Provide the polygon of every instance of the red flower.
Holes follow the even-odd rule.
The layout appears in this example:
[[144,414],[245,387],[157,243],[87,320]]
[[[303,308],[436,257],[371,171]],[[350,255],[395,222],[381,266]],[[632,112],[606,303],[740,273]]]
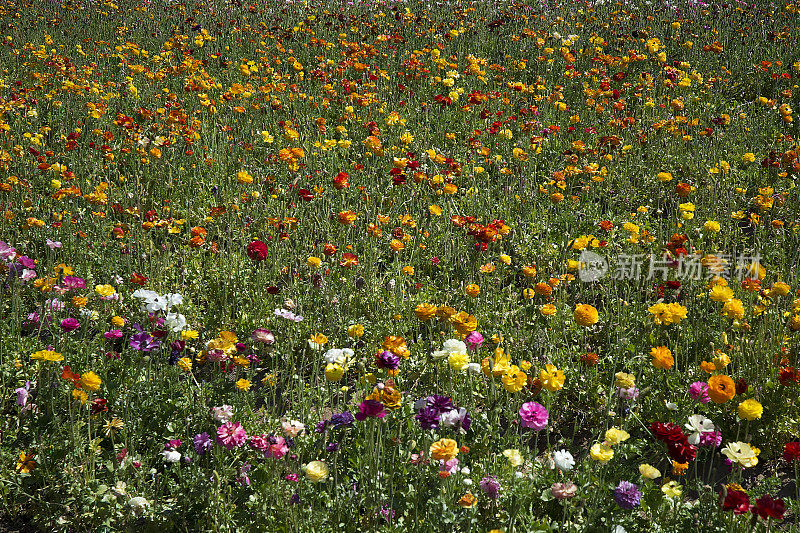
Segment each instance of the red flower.
[[133,273],[130,279],[130,283],[136,284],[141,286],[145,285],[148,279],[148,278],[141,274],[137,273]]
[[737,490],[729,490],[726,495],[723,504],[723,510],[728,511],[732,510],[735,514],[739,515],[747,513],[749,510],[749,497],[745,492]]
[[351,268],[355,266],[358,266],[359,262],[357,256],[351,253],[344,253],[342,256],[342,260],[339,265],[344,268]]
[[736,381],[736,394],[742,395],[746,393],[748,389],[748,385],[747,381],[743,378],[741,378]]
[[800,442],[786,442],[783,453],[783,457],[786,462],[800,461]]
[[91,410],[92,414],[97,414],[103,412],[108,412],[107,400],[102,398],[97,398],[92,401],[91,406]]
[[247,248],[247,254],[250,259],[254,261],[261,261],[267,258],[268,253],[268,249],[267,245],[263,242],[259,240],[255,240],[249,244]]
[[764,495],[756,501],[753,511],[759,515],[763,519],[774,518],[779,520],[782,519],[785,512],[785,502],[781,499],[775,499],[768,495]]
[[[685,440],[682,442],[668,443],[668,453],[669,457],[677,462],[685,464],[695,459],[698,449],[697,447],[688,443],[689,442]],[[686,439],[685,435],[684,439]]]

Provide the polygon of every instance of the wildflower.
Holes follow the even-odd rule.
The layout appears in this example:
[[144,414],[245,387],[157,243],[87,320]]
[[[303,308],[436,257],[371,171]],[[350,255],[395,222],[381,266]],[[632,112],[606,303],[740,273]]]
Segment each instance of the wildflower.
[[385,417],[387,413],[384,407],[384,404],[375,400],[370,399],[362,402],[359,406],[359,411],[354,417],[361,422],[367,418],[377,418],[381,419]]
[[507,449],[502,452],[504,456],[508,459],[509,463],[513,467],[519,467],[524,463],[524,459],[518,449]]
[[743,467],[754,467],[758,462],[758,457],[760,450],[751,446],[750,444],[738,441],[730,443],[720,452],[733,462]]
[[251,386],[251,384],[250,380],[244,379],[240,379],[235,383],[237,390],[242,391],[246,391],[250,390]]
[[417,305],[414,312],[418,319],[425,321],[429,320],[435,316],[438,310],[437,306],[427,303],[422,303]]
[[28,474],[37,466],[37,462],[34,460],[35,452],[32,452],[27,454],[23,451],[21,451],[18,460],[16,464],[16,468],[17,472],[24,474]]
[[748,399],[738,404],[737,413],[741,419],[750,421],[761,418],[763,411],[763,406],[757,401],[753,399]]
[[198,455],[202,455],[210,451],[213,446],[213,442],[208,433],[204,432],[194,436],[193,441],[193,446],[195,451]]
[[708,382],[708,392],[709,396],[713,402],[719,404],[724,403],[732,399],[736,395],[735,384],[729,376],[723,375],[713,375]]
[[569,471],[573,469],[575,465],[575,461],[572,455],[569,451],[563,449],[555,452],[553,457],[555,466],[559,469],[565,471]]
[[544,369],[540,370],[539,377],[542,383],[542,387],[551,392],[555,392],[564,387],[565,377],[564,373],[551,364],[546,364]]
[[325,462],[316,460],[317,461],[312,461],[304,465],[302,469],[307,479],[315,483],[323,481],[329,476],[329,467]]
[[654,467],[650,465],[645,463],[639,465],[639,471],[641,475],[645,478],[650,479],[656,479],[661,476],[661,472]]
[[57,362],[62,361],[65,359],[61,354],[49,349],[45,350],[41,350],[31,354],[30,358],[33,360],[40,360],[52,362]]
[[464,342],[469,351],[474,351],[480,348],[484,340],[483,336],[477,331],[472,331],[465,337]]
[[627,431],[620,429],[616,427],[612,427],[607,430],[605,434],[605,443],[610,446],[614,446],[620,443],[629,439],[630,435]]
[[520,392],[527,382],[527,375],[519,369],[518,365],[511,365],[509,369],[504,373],[501,379],[503,385],[506,390],[512,393]]
[[480,487],[485,494],[491,499],[495,500],[499,497],[499,493],[501,486],[498,480],[493,476],[485,476],[479,483]]
[[708,394],[708,383],[700,381],[696,381],[698,382],[694,382],[690,385],[689,392],[690,396],[702,403],[707,403],[711,400]]
[[559,500],[568,499],[573,497],[576,495],[578,488],[574,483],[568,482],[566,483],[554,483],[551,487],[551,493],[553,497]]
[[662,303],[658,303],[647,309],[653,316],[655,323],[659,325],[664,325],[679,324],[681,320],[686,318],[687,314],[687,309],[682,305],[675,303],[666,304]]
[[544,429],[547,425],[549,417],[549,414],[544,406],[536,402],[525,402],[519,410],[522,426],[533,429],[537,431]]
[[247,435],[240,423],[234,423],[226,422],[217,429],[217,442],[229,450],[243,445],[247,439]]
[[80,379],[80,384],[85,390],[92,391],[96,391],[100,388],[102,381],[94,372],[90,371],[83,374]]
[[147,510],[150,504],[145,498],[141,497],[133,497],[127,502],[127,506],[130,508],[132,513],[136,516],[140,516],[144,514]]
[[615,375],[615,386],[622,389],[629,389],[635,387],[635,376],[627,373],[621,372],[617,372]]
[[268,253],[268,249],[267,245],[263,242],[259,240],[253,240],[247,247],[247,254],[250,259],[254,261],[258,262],[262,261],[267,258]]
[[659,369],[670,370],[674,364],[674,359],[669,348],[661,346],[663,347],[657,347],[651,348],[650,355],[653,357],[652,362],[653,366]]
[[574,319],[576,323],[584,327],[588,327],[598,322],[599,316],[597,309],[591,305],[585,304],[577,304],[574,313]]
[[787,462],[800,461],[800,442],[792,441],[794,442],[787,442],[784,447],[783,454],[783,459]]
[[699,414],[694,414],[689,417],[688,422],[685,426],[691,433],[687,438],[688,444],[696,445],[700,442],[701,438],[705,433],[714,431],[715,427],[712,421]]
[[723,501],[722,507],[724,511],[733,511],[736,515],[746,514],[750,509],[750,503],[749,496],[742,490],[730,486],[726,491],[725,497]]
[[614,452],[612,448],[607,445],[603,443],[595,443],[590,449],[590,454],[591,458],[603,464],[607,463],[613,458]]
[[475,506],[477,502],[477,498],[469,492],[468,492],[459,499],[457,503],[460,507],[465,508],[471,508]]
[[614,500],[621,508],[630,510],[638,506],[641,498],[641,493],[636,485],[627,481],[621,481],[614,490]]
[[431,444],[429,452],[431,457],[437,460],[447,461],[457,456],[459,452],[458,443],[454,440],[446,438],[443,438]]
[[677,481],[672,480],[662,485],[661,490],[664,495],[673,500],[681,498],[683,493],[681,485]]

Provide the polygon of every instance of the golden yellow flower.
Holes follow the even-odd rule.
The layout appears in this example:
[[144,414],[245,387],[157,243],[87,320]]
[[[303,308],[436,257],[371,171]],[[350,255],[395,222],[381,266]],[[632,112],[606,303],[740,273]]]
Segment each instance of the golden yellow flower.
[[437,306],[433,305],[429,303],[422,303],[417,305],[414,312],[418,319],[423,321],[427,321],[434,317],[438,310]]
[[429,451],[430,455],[433,459],[447,461],[456,457],[459,453],[459,448],[457,443],[455,440],[447,438],[443,438],[431,444]]
[[89,371],[81,375],[80,381],[79,382],[82,388],[89,391],[97,391],[100,387],[102,382],[99,376],[93,372]]
[[551,364],[546,364],[544,369],[540,370],[539,377],[543,388],[549,391],[554,392],[559,390],[563,387],[565,380],[565,376],[563,372]]
[[750,421],[761,418],[763,411],[763,407],[756,399],[748,399],[738,404],[737,413],[741,419]]
[[587,304],[577,304],[574,311],[574,319],[576,323],[582,326],[587,327],[591,326],[599,321],[599,315],[597,309],[591,305]]

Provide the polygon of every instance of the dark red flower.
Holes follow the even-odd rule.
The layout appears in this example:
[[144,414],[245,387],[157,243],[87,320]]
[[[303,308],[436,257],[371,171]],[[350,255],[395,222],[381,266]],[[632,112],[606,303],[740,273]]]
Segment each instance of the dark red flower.
[[747,513],[749,510],[749,497],[745,492],[737,490],[729,490],[727,493],[723,503],[723,510],[728,511],[733,511],[734,513],[739,515]]
[[259,240],[254,240],[248,245],[247,250],[247,254],[250,259],[254,261],[261,261],[267,258],[268,253],[268,249],[267,245],[263,242]]
[[737,394],[741,395],[746,393],[748,389],[748,385],[747,381],[743,378],[741,378],[736,381],[735,387],[736,393]]
[[130,283],[136,284],[141,286],[145,285],[148,279],[147,277],[141,274],[137,273],[133,273],[130,278]]
[[754,507],[753,512],[758,514],[763,519],[773,518],[778,520],[782,519],[785,512],[785,502],[781,499],[775,499],[768,495],[764,495],[756,501],[756,505]]
[[786,442],[783,453],[783,457],[786,462],[800,461],[800,442],[793,441],[795,442]]
[[697,447],[688,443],[685,439],[683,442],[672,442],[668,443],[668,455],[676,462],[685,464],[695,459],[698,449]]
[[91,410],[92,414],[97,414],[103,412],[107,412],[108,410],[107,404],[107,400],[102,398],[97,398],[92,401],[91,406]]

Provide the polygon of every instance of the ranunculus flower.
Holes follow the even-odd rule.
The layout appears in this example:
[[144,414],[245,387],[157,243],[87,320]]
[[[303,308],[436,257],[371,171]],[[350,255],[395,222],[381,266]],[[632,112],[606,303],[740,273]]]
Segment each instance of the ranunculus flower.
[[521,418],[521,424],[525,427],[538,431],[546,427],[549,419],[549,414],[544,406],[536,402],[528,402],[523,404],[519,410],[519,414]]
[[60,328],[65,332],[70,332],[79,329],[80,325],[79,321],[74,318],[66,318],[61,320],[60,324]]
[[303,467],[303,471],[307,479],[315,483],[325,480],[329,474],[329,467],[324,461],[311,461]]
[[267,245],[263,242],[259,240],[253,240],[247,247],[247,254],[250,259],[257,262],[262,261],[267,258],[268,254],[268,249]]

